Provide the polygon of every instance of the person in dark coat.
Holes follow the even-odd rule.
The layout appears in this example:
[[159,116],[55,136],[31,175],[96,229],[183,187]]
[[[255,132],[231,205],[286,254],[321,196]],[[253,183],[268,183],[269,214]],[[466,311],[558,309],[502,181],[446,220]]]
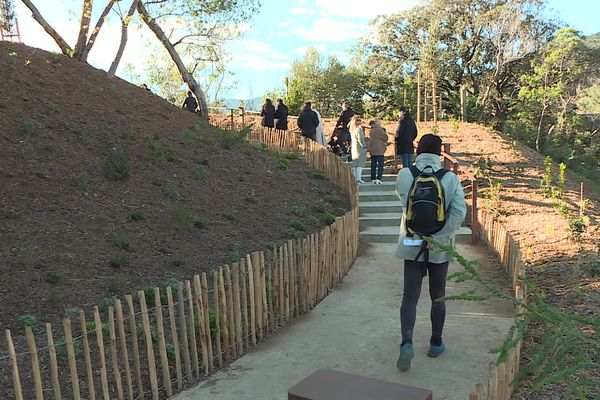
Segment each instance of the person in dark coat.
[[197,112],[198,104],[198,103],[193,94],[191,90],[188,90],[187,95],[182,105],[182,109],[192,112]]
[[349,125],[351,120],[355,113],[351,106],[349,102],[344,102],[342,105],[342,111],[336,123],[336,127],[340,132],[339,140],[341,144],[341,149],[343,153],[347,154],[351,144],[350,129]]
[[275,124],[274,122],[275,116],[275,108],[271,100],[272,99],[266,99],[262,107],[261,116],[261,126],[268,128],[274,128]]
[[311,102],[306,102],[304,107],[297,119],[297,126],[302,130],[302,135],[316,142],[316,129],[319,124],[319,120],[317,114],[312,110],[312,106]]
[[401,159],[404,168],[407,168],[411,164],[414,151],[414,147],[413,143],[417,136],[417,126],[405,107],[399,107],[399,123],[395,135],[396,153]]
[[288,107],[284,104],[282,99],[277,99],[277,104],[275,110],[275,115],[274,117],[276,121],[275,129],[280,130],[286,131],[288,128]]

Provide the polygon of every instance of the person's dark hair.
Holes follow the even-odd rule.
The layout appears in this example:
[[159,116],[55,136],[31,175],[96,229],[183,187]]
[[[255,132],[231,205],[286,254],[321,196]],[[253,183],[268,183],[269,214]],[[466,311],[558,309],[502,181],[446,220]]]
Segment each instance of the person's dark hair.
[[192,91],[190,90],[187,91],[187,96],[192,96]]
[[308,102],[305,102],[305,107],[311,108],[312,107],[312,103],[310,101],[306,101]]
[[438,136],[431,133],[427,133],[419,141],[417,147],[416,154],[418,155],[422,153],[427,153],[441,155],[442,141],[441,137]]
[[279,98],[279,99],[276,100],[277,103],[279,103],[283,104],[283,100]]
[[268,105],[272,105],[272,100],[268,98],[265,100],[265,104]]
[[407,113],[408,111],[406,107],[404,106],[400,106],[398,110],[402,112],[403,112]]

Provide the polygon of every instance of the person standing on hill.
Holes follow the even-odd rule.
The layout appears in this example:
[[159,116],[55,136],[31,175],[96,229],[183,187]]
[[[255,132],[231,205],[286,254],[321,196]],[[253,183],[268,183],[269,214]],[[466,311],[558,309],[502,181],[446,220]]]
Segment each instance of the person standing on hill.
[[274,121],[275,117],[275,107],[270,99],[267,98],[264,103],[262,107],[261,116],[261,127],[266,128],[272,129],[275,125]]
[[182,105],[182,109],[192,112],[197,112],[198,104],[198,103],[191,90],[188,90],[187,95]]
[[357,183],[361,184],[366,183],[361,179],[362,171],[366,163],[366,158],[367,148],[364,130],[361,124],[363,119],[358,115],[354,115],[350,122],[351,144],[352,167],[353,173],[356,179]]
[[287,131],[288,127],[288,107],[284,104],[282,99],[277,99],[276,104],[274,117],[276,121],[275,128],[276,130]]
[[371,181],[375,184],[382,184],[382,177],[384,165],[384,156],[388,143],[388,135],[378,119],[374,119],[370,123],[371,128],[370,133],[370,141],[369,148],[371,156]]
[[416,310],[421,291],[423,277],[429,273],[429,292],[431,300],[431,309],[430,314],[432,330],[427,357],[437,357],[445,351],[442,335],[446,313],[446,303],[439,300],[445,296],[446,281],[449,263],[453,255],[437,248],[421,238],[429,238],[445,246],[453,246],[455,237],[466,215],[466,207],[463,188],[457,175],[442,168],[440,160],[442,141],[438,135],[426,134],[419,140],[415,165],[399,170],[396,181],[396,193],[403,208],[401,221],[399,241],[396,250],[396,257],[404,260],[404,278],[402,304],[400,309],[402,339],[397,367],[403,371],[409,370],[414,356],[413,341],[413,331],[416,319]]
[[348,150],[351,144],[350,127],[350,121],[355,114],[349,102],[345,101],[342,105],[342,110],[336,124],[335,128],[340,131],[339,135],[339,139],[341,146],[342,152],[346,154],[348,153]]
[[312,110],[312,106],[311,102],[306,102],[304,107],[297,119],[297,126],[302,130],[302,135],[316,142],[316,129],[319,124],[319,120],[317,114]]
[[404,169],[411,165],[414,148],[413,143],[417,136],[417,128],[414,121],[408,112],[406,107],[403,106],[399,108],[399,121],[395,136],[396,150],[396,154],[401,158]]
[[319,122],[319,124],[316,129],[316,141],[323,146],[325,146],[324,129],[324,125],[323,120],[320,114],[316,108],[314,104],[312,104],[311,108],[317,115]]

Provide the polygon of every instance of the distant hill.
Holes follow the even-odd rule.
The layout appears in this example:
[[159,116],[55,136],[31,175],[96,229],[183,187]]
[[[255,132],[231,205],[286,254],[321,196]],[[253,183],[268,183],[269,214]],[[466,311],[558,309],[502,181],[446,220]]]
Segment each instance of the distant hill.
[[262,101],[263,101],[262,97],[255,97],[251,99],[240,100],[242,99],[224,99],[223,102],[224,103],[223,108],[237,108],[240,106],[240,102],[243,102],[244,106],[246,110],[261,111]]

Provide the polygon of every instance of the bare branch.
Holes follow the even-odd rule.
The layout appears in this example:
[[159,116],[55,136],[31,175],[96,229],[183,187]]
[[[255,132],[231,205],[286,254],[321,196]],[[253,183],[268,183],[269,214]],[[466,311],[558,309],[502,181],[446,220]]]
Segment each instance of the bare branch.
[[33,17],[55,41],[61,50],[63,54],[70,55],[74,54],[71,48],[58,32],[52,28],[48,22],[43,18],[39,11],[30,0],[23,0],[23,2],[28,9],[32,12]]
[[80,60],[85,62],[90,51],[95,43],[96,38],[108,14],[117,0],[110,0],[100,16],[85,47],[82,52]]
[[93,0],[83,0],[82,9],[82,13],[80,23],[80,28],[76,45],[74,51],[73,57],[80,60],[82,52],[85,46],[90,24],[92,10],[93,4]]

